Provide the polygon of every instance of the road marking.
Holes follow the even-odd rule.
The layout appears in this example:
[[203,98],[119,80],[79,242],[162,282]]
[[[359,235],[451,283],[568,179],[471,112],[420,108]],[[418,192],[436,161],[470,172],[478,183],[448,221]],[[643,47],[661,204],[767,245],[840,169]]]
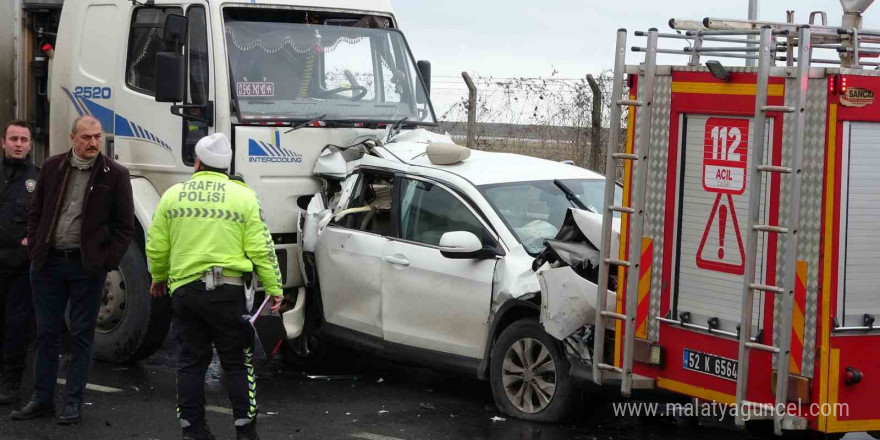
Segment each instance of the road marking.
[[[219,413],[229,415],[233,415],[233,411],[229,408],[212,405],[206,405],[204,410]],[[257,418],[260,419],[268,416],[265,414],[258,414]]]
[[[113,393],[122,392],[123,390],[121,389],[99,385],[87,383],[85,389],[89,390],[108,393]],[[58,384],[65,385],[67,380],[59,378],[57,381]]]
[[351,437],[368,440],[404,440],[399,438],[370,433],[366,432],[362,432],[360,433],[350,434],[349,436]]
[[210,411],[224,414],[231,415],[233,414],[232,410],[228,408],[211,405],[206,405],[205,408],[206,411]]

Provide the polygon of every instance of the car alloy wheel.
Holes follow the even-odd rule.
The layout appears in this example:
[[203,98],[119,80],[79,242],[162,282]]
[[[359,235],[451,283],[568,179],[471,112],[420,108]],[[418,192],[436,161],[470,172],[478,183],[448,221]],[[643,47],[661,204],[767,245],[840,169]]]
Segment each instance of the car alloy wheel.
[[502,373],[502,383],[506,394],[510,402],[520,411],[530,414],[541,412],[549,406],[556,392],[557,375],[556,364],[550,352],[544,344],[533,338],[523,338],[514,342],[508,349],[503,360]]

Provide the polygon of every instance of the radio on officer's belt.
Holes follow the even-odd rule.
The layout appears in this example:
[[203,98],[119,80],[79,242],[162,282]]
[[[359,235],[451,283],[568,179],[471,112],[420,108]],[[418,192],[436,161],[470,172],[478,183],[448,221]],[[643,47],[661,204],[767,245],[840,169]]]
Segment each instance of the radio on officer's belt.
[[212,267],[212,272],[214,283],[215,288],[220,287],[224,285],[223,276],[223,268],[219,266]]

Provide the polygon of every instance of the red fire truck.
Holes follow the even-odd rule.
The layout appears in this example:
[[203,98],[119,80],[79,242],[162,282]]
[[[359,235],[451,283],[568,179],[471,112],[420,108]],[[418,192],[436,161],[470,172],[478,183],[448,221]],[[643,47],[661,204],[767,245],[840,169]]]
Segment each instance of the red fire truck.
[[[880,364],[873,358],[880,350],[880,323],[873,323],[880,310],[880,112],[880,72],[876,58],[880,51],[880,31],[861,29],[861,15],[871,1],[842,1],[845,11],[842,27],[827,26],[824,13],[811,14],[810,25],[735,20],[669,21],[677,33],[636,32],[648,42],[632,50],[645,54],[643,64],[625,65],[627,30],[618,31],[612,121],[620,121],[628,108],[625,152],[609,150],[599,292],[604,291],[610,271],[618,271],[617,312],[605,311],[603,294],[598,296],[596,334],[615,329],[613,356],[603,357],[605,338],[595,337],[594,381],[620,379],[625,396],[643,383],[696,398],[729,404],[739,426],[756,419],[772,419],[777,435],[784,430],[810,430],[827,433],[880,430]],[[623,214],[619,255],[612,255],[611,217],[616,212]],[[623,166],[624,204],[611,206],[617,166]],[[686,65],[658,65],[657,56],[685,55]],[[725,65],[732,58],[755,60],[755,67]],[[618,130],[611,130],[610,145],[617,145]]]

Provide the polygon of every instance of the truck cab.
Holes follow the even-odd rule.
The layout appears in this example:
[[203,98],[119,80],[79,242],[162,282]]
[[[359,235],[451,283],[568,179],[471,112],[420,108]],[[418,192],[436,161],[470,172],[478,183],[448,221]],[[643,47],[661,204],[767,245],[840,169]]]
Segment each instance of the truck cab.
[[138,233],[118,271],[111,272],[98,324],[95,352],[99,359],[126,362],[149,356],[164,340],[170,318],[168,301],[148,298],[149,279],[143,252],[144,236],[162,193],[175,183],[187,180],[193,171],[194,145],[203,136],[224,132],[233,142],[234,158],[229,174],[238,174],[257,192],[275,245],[286,295],[293,297],[303,283],[297,246],[298,198],[322,189],[311,173],[321,151],[327,144],[345,148],[365,138],[379,137],[391,126],[407,128],[437,124],[429,98],[430,65],[414,60],[388,1],[316,0],[278,0],[227,2],[216,0],[159,0],[142,2],[83,0],[63,4],[49,82],[50,116],[50,154],[66,152],[70,124],[79,115],[91,115],[101,121],[106,135],[105,154],[131,170]]

